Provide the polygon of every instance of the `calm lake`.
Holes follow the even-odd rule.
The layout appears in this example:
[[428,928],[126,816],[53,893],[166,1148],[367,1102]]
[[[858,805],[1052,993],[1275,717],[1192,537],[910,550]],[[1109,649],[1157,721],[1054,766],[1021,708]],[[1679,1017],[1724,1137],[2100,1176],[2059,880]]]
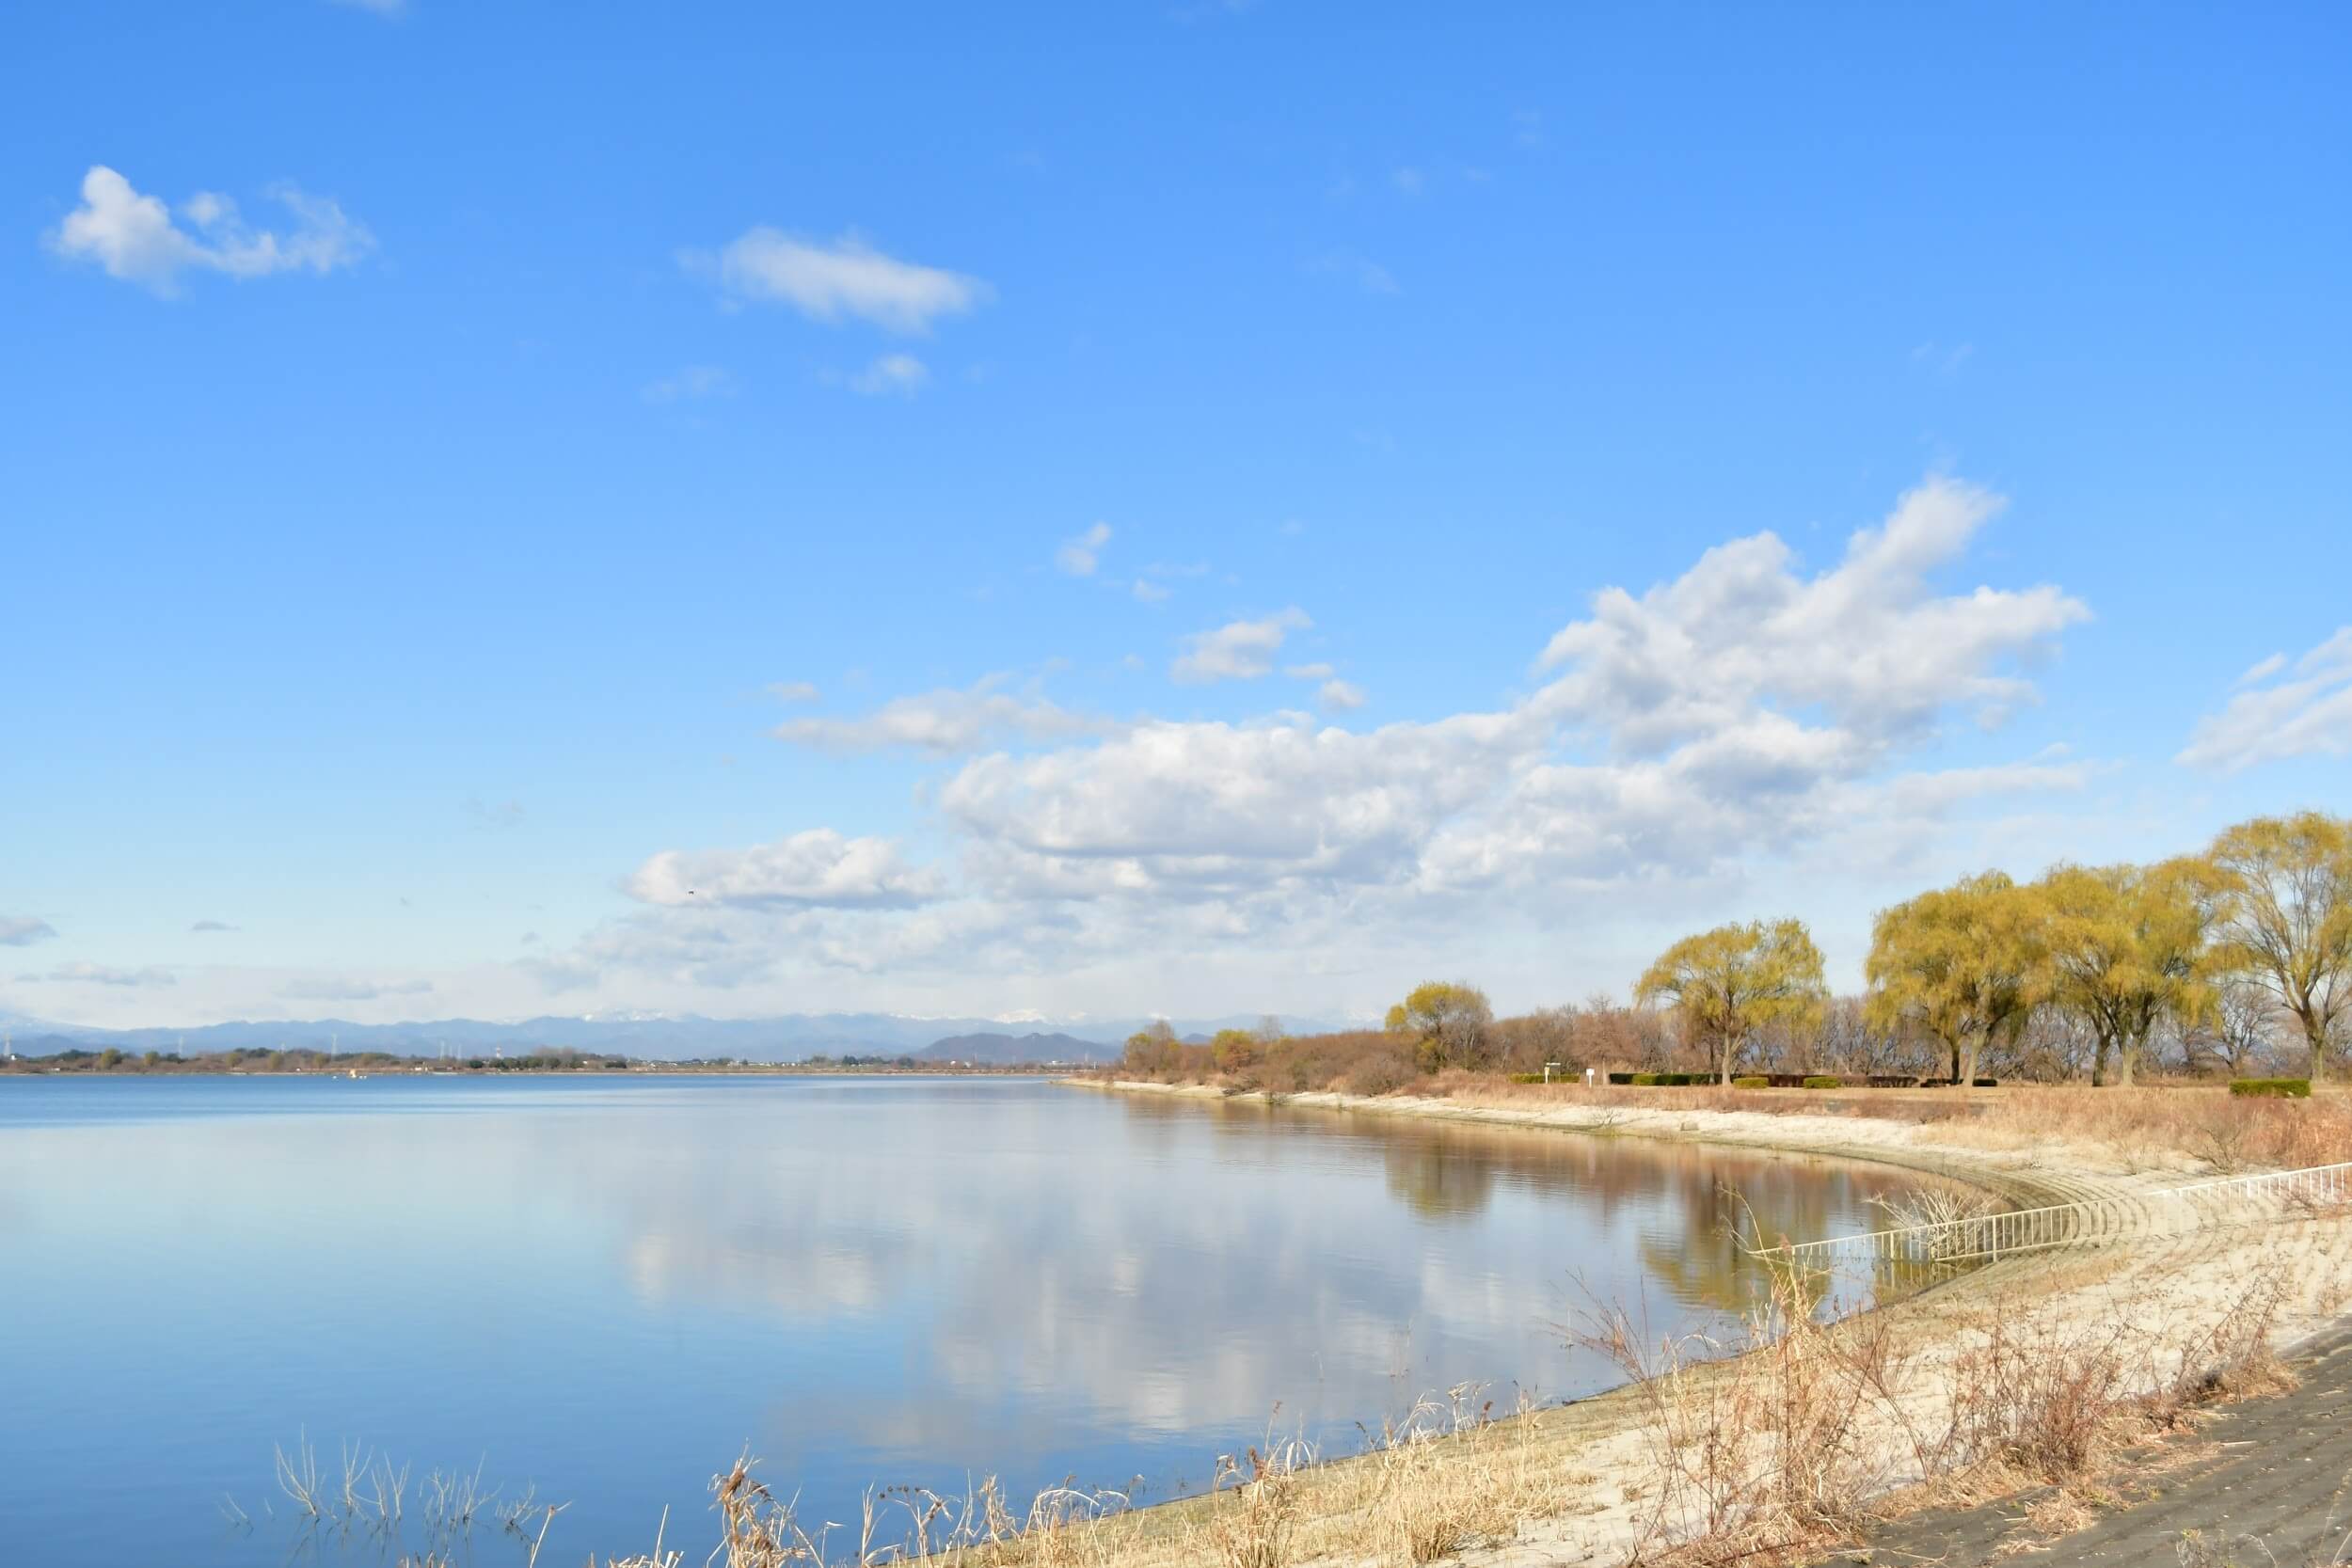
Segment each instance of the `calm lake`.
[[[339,1485],[346,1442],[412,1466],[408,1509],[427,1470],[480,1472],[483,1489],[563,1502],[543,1561],[646,1549],[666,1504],[671,1540],[697,1562],[713,1540],[706,1485],[747,1446],[806,1517],[852,1522],[869,1482],[954,1490],[992,1473],[1021,1497],[1065,1478],[1164,1496],[1206,1484],[1216,1454],[1299,1429],[1338,1451],[1427,1392],[1475,1382],[1506,1409],[1520,1391],[1549,1402],[1605,1387],[1613,1373],[1558,1332],[1590,1295],[1644,1304],[1653,1331],[1701,1323],[1741,1302],[1753,1273],[1720,1229],[1728,1182],[1770,1229],[1799,1240],[1871,1227],[1870,1197],[1915,1184],[1896,1172],[1678,1146],[1099,1094],[1029,1080],[727,1077],[431,1079],[0,1079],[0,1539],[29,1564],[393,1562],[399,1545],[303,1538],[273,1477],[273,1449],[309,1441]],[[460,1560],[520,1564],[522,1543],[478,1524]]]

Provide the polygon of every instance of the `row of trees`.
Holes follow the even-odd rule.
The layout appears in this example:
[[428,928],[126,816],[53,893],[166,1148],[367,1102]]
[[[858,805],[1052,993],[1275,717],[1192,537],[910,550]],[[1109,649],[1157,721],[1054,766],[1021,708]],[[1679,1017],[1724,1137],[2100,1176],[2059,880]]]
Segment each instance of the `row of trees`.
[[[2352,820],[2309,812],[2246,822],[2222,832],[2205,853],[2144,865],[2059,866],[2029,885],[1991,871],[1898,904],[1878,915],[1867,969],[1866,1023],[1884,1033],[1915,1032],[1939,1044],[1957,1081],[1975,1080],[1989,1053],[2014,1045],[2030,1024],[2058,1018],[2089,1036],[2092,1083],[2128,1085],[2153,1041],[2168,1030],[2175,1038],[2217,1037],[2233,1069],[2272,1013],[2296,1029],[2314,1080],[2352,1022]],[[1670,1007],[1688,1043],[1702,1049],[1726,1084],[1742,1055],[1772,1034],[1821,1029],[1831,1006],[1820,954],[1801,920],[1786,919],[1728,925],[1677,941],[1640,976],[1635,1000]]]

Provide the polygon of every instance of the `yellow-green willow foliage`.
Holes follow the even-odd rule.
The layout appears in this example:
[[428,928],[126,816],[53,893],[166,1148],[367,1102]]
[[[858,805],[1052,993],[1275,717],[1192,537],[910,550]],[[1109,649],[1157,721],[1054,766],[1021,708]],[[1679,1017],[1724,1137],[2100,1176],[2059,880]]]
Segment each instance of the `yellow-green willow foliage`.
[[1415,988],[1403,1002],[1390,1008],[1384,1023],[1390,1032],[1412,1035],[1417,1042],[1417,1056],[1423,1070],[1434,1071],[1449,1066],[1481,1066],[1486,1056],[1494,1015],[1486,993],[1467,982],[1426,982]]
[[2301,1027],[2310,1052],[2310,1076],[2323,1077],[2330,1035],[2352,1010],[2352,820],[2309,810],[2289,816],[2258,818],[2233,827],[2217,837],[2207,856],[2215,870],[2214,942],[2216,966],[2250,977],[2270,992]]
[[1760,1028],[1777,1022],[1803,1029],[1819,1023],[1827,1001],[1822,957],[1801,920],[1783,919],[1724,926],[1677,941],[1645,972],[1636,986],[1636,999],[1645,1005],[1663,1001],[1675,1006],[1691,1042],[1707,1048],[1718,1062],[1721,1081],[1728,1085],[1739,1051]]
[[2106,1085],[2112,1059],[2118,1085],[2130,1086],[2137,1061],[2156,1024],[2168,1017],[2186,1025],[2203,1018],[2213,1003],[2213,955],[2207,942],[2214,906],[2215,874],[2211,865],[2198,857],[2182,857],[2150,865],[2058,866],[2029,889],[2047,957],[2048,999],[2087,1022],[2094,1035],[2093,1085]]
[[1949,1053],[1953,1079],[1963,1085],[1974,1083],[1982,1053],[2024,1023],[2039,995],[2046,955],[2040,916],[2031,894],[1996,870],[1922,895],[1880,912],[1865,973],[1870,988],[1867,1015],[1875,1026],[1891,1031],[1908,1023],[1939,1040]]

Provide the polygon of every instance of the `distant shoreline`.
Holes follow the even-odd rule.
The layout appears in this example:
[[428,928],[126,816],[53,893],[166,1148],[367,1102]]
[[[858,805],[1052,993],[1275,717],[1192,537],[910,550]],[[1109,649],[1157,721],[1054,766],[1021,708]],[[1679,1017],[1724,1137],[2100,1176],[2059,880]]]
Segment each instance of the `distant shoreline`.
[[113,1067],[50,1065],[46,1058],[21,1058],[0,1065],[0,1077],[139,1079],[185,1078],[318,1078],[348,1081],[357,1078],[618,1078],[680,1076],[756,1076],[1051,1077],[1069,1073],[1071,1063],[965,1064],[946,1063],[828,1065],[749,1063],[644,1062],[617,1068],[603,1065],[572,1067],[424,1064],[408,1063],[275,1068],[161,1063],[150,1067],[132,1058]]

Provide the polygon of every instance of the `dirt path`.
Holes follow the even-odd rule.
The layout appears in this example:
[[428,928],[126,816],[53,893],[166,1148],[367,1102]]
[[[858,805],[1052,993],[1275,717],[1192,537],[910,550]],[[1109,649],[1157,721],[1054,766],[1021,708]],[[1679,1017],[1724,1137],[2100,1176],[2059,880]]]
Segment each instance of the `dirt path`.
[[1867,1545],[1823,1560],[1824,1568],[1906,1568],[1918,1563],[1962,1568],[2010,1560],[2041,1568],[2110,1568],[2123,1564],[2193,1568],[2295,1568],[2352,1563],[2352,1324],[2326,1332],[2291,1358],[2301,1381],[2292,1391],[2222,1407],[2198,1433],[2135,1452],[2114,1484],[2115,1503],[2093,1526],[2039,1545],[2024,1515],[2043,1494],[2032,1494],[1975,1509],[1922,1515],[1875,1532]]

